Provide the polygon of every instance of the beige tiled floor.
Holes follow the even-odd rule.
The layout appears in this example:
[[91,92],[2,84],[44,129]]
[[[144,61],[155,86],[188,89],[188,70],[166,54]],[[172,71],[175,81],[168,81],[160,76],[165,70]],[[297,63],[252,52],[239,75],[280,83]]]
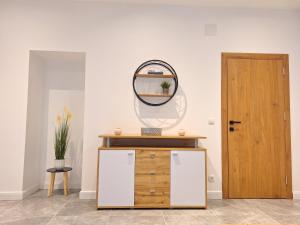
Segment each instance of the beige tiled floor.
[[300,224],[300,200],[209,200],[208,206],[207,210],[143,210],[96,210],[95,205],[95,200],[79,200],[77,191],[65,198],[60,190],[52,198],[47,198],[47,192],[43,190],[38,192],[22,201],[0,201],[0,225],[201,225],[230,224]]

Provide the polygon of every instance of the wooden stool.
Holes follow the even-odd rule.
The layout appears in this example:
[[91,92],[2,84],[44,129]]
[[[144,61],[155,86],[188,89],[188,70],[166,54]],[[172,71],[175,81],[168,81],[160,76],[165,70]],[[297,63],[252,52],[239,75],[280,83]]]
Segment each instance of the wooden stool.
[[55,178],[56,173],[60,173],[63,172],[64,174],[64,179],[63,177],[64,183],[64,195],[67,196],[69,191],[68,188],[68,172],[72,170],[72,168],[70,167],[65,167],[61,169],[54,168],[46,169],[48,170],[46,171],[51,173],[51,177],[48,190],[48,197],[50,197],[53,193],[54,188]]

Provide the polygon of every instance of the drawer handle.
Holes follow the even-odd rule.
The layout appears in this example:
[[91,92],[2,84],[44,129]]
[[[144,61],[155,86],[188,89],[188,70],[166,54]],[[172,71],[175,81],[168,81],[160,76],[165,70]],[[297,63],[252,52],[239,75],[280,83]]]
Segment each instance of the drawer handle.
[[150,193],[153,194],[155,193],[155,190],[150,190]]
[[155,175],[156,174],[155,171],[150,171],[149,174],[151,175]]
[[151,158],[155,158],[156,155],[153,153],[151,153],[150,156]]

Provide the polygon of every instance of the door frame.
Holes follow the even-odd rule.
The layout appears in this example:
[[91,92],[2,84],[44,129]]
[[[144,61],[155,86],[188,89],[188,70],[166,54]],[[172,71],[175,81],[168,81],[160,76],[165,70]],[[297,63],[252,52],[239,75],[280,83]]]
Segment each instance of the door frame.
[[221,127],[222,135],[222,191],[223,199],[229,199],[229,164],[228,141],[228,81],[227,60],[231,58],[242,59],[248,59],[283,60],[284,69],[283,74],[285,76],[284,83],[284,109],[286,116],[285,131],[286,155],[285,159],[286,163],[287,189],[286,198],[291,199],[293,198],[292,187],[292,180],[291,157],[291,142],[290,119],[290,108],[289,67],[289,54],[274,54],[240,53],[222,53],[221,78],[221,119],[222,129]]

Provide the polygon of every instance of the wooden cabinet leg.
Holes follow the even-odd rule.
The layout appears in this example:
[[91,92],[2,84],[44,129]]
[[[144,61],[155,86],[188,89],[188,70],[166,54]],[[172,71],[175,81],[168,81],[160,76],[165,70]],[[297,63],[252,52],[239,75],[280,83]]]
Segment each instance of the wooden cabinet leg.
[[54,189],[55,177],[55,173],[51,173],[50,184],[49,182],[48,192],[48,196],[49,198],[52,194]]
[[67,196],[68,194],[68,172],[64,172],[64,195]]

